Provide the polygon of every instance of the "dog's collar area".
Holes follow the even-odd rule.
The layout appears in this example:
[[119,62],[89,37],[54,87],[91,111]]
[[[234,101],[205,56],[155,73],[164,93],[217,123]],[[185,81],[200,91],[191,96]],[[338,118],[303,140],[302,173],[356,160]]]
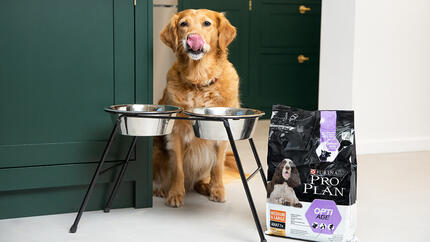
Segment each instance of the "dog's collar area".
[[217,78],[215,77],[213,78],[208,81],[206,82],[208,83],[202,84],[196,84],[194,85],[201,88],[205,87],[208,87],[214,84],[215,82],[216,84]]

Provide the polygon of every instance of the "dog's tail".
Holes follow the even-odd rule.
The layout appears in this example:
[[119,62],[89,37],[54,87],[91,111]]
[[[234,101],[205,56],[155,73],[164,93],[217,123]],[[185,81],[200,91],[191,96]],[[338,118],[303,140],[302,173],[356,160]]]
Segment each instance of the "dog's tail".
[[234,159],[234,155],[232,151],[227,151],[226,154],[224,165],[229,168],[234,169],[232,170],[238,171],[238,169],[235,158]]

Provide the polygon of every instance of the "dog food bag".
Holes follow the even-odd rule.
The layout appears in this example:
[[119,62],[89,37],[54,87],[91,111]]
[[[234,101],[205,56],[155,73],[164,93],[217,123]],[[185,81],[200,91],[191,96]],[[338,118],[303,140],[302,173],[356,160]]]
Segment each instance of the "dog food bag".
[[269,134],[268,157],[268,173],[266,219],[268,234],[314,241],[328,241],[333,242],[355,240],[354,236],[356,224],[356,202],[357,166],[355,146],[354,115],[353,111],[308,111],[280,105],[274,105],[272,114]]

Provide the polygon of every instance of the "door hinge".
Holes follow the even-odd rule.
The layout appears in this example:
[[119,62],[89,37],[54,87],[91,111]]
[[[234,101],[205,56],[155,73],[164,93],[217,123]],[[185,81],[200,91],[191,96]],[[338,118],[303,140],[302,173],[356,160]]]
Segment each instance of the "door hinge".
[[252,0],[249,0],[249,11],[252,11]]
[[133,0],[133,5],[136,6],[136,0]]

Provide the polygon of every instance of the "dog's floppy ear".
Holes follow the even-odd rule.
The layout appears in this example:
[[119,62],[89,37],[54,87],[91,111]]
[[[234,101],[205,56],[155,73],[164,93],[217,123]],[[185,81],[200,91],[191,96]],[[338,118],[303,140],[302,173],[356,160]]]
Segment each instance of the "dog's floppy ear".
[[276,184],[280,184],[284,183],[284,179],[282,175],[282,172],[283,168],[286,164],[286,160],[284,159],[276,168],[274,173],[272,177],[272,180],[267,183],[267,188],[266,186],[267,194],[267,198],[271,197],[270,196],[270,195],[274,189],[274,187]]
[[294,188],[300,185],[301,183],[300,176],[297,168],[293,162],[291,161],[290,165],[291,167],[291,173],[290,177],[287,181],[288,186]]
[[282,171],[287,162],[285,158],[276,168],[274,174],[272,178],[272,183],[275,184],[280,184],[284,183],[284,179],[282,175]]
[[229,44],[233,41],[236,36],[236,28],[230,24],[230,23],[223,13],[219,13],[218,19],[219,17],[218,36],[218,40],[219,46],[221,50],[226,51]]
[[170,21],[163,29],[160,34],[160,38],[163,43],[169,47],[170,47],[175,53],[178,46],[178,42],[177,27],[176,28],[179,17],[176,13],[175,15],[171,17]]

